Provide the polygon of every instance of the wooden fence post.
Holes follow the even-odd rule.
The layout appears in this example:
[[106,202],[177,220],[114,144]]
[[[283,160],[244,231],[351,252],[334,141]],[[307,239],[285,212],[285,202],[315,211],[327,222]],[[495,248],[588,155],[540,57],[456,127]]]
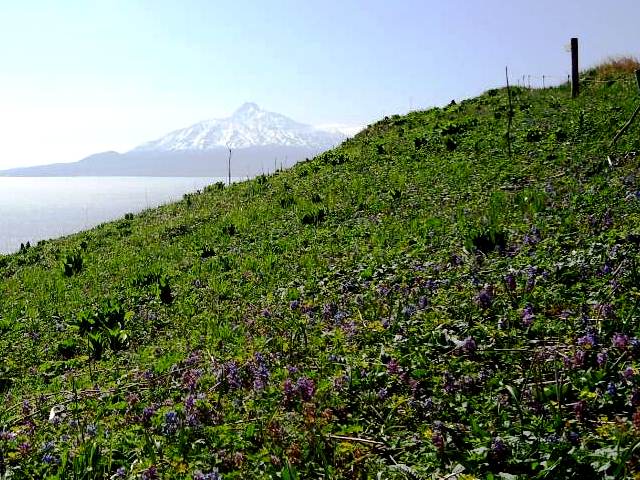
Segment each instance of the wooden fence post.
[[638,70],[635,70],[635,74],[638,88],[640,91],[640,69],[636,69]]
[[578,38],[571,38],[571,51],[572,63],[571,86],[572,98],[578,97],[579,92],[579,68],[578,45]]

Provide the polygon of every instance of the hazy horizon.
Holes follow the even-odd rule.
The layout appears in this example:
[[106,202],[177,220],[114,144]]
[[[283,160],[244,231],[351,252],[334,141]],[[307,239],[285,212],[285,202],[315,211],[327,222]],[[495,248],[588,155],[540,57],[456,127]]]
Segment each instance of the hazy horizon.
[[244,102],[255,102],[265,109],[314,126],[360,127],[387,115],[444,104],[504,84],[504,66],[508,65],[514,82],[521,77],[538,87],[544,74],[547,84],[563,82],[569,70],[569,56],[565,47],[573,35],[580,38],[582,69],[613,55],[640,55],[640,33],[635,25],[640,9],[637,1],[621,0],[614,7],[590,0],[579,3],[579,9],[571,2],[463,2],[408,1],[298,2],[283,0],[267,6],[256,1],[213,2],[194,0],[175,2],[122,1],[66,2],[62,5],[41,1],[0,5],[0,169],[74,161],[102,151],[124,151],[173,131],[206,119],[226,117]]

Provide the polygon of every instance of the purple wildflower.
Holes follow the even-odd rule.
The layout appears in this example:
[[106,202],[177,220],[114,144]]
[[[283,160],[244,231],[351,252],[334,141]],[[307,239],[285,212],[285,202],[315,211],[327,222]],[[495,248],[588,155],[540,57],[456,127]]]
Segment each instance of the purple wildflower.
[[300,377],[296,383],[296,387],[301,397],[304,401],[309,401],[313,396],[315,392],[315,384],[313,380],[309,378],[305,377]]
[[418,308],[423,309],[425,309],[428,305],[428,297],[424,296],[420,296],[418,300]]
[[44,443],[41,449],[43,452],[47,452],[53,450],[55,446],[54,442],[50,441],[49,441],[45,443]]
[[476,341],[473,337],[469,336],[470,337],[465,338],[462,345],[462,349],[468,354],[472,354],[476,351],[477,347]]
[[217,468],[215,468],[209,473],[204,473],[198,470],[193,473],[193,480],[222,480],[222,476],[219,473]]
[[182,380],[182,384],[183,388],[187,390],[192,392],[196,390],[197,383],[202,374],[202,369],[188,369],[183,375]]
[[503,440],[499,437],[495,437],[492,441],[490,449],[490,456],[493,461],[499,463],[505,460],[508,455],[509,451],[508,447],[506,445]]
[[223,364],[224,379],[228,387],[233,390],[242,388],[242,380],[240,375],[239,368],[238,364],[234,361],[230,361]]
[[615,385],[613,382],[609,382],[609,383],[606,390],[607,394],[612,397],[615,396],[617,390]]
[[524,244],[533,246],[540,242],[541,238],[540,233],[536,226],[532,226],[532,227],[529,233],[524,236],[523,242]]
[[49,452],[46,452],[42,457],[42,463],[50,465],[59,463],[59,461],[58,457],[53,454]]
[[251,366],[251,370],[254,378],[254,390],[258,391],[262,390],[266,387],[270,374],[264,356],[259,352],[254,355],[254,362]]
[[577,339],[577,345],[578,345],[587,350],[589,350],[596,346],[597,342],[597,340],[595,334],[590,333],[590,334],[585,335]]
[[176,433],[178,429],[179,425],[179,419],[177,413],[174,411],[170,411],[165,414],[164,422],[162,428],[163,434],[168,435],[172,435]]
[[387,364],[387,372],[392,375],[396,375],[400,373],[400,366],[396,360],[395,359],[391,359]]
[[455,380],[452,374],[448,372],[444,372],[443,377],[444,382],[443,388],[445,392],[445,393],[449,394],[454,392],[456,388]]
[[152,465],[143,472],[142,473],[142,480],[158,480],[159,478],[158,471],[157,473],[157,468],[153,465]]
[[522,322],[525,327],[527,327],[531,326],[534,320],[535,316],[535,315],[533,311],[533,307],[530,305],[528,305],[523,309],[522,314]]
[[153,417],[155,413],[155,409],[153,406],[149,406],[144,408],[142,413],[142,417],[141,419],[143,424],[147,425],[149,424],[152,417]]
[[476,295],[475,300],[476,304],[484,310],[486,310],[490,308],[492,304],[493,300],[493,288],[490,286],[486,286]]
[[504,279],[505,285],[508,291],[513,292],[515,291],[517,287],[515,274],[511,273],[508,273],[505,277]]
[[123,478],[126,476],[126,472],[124,467],[120,467],[116,470],[115,477],[118,478]]
[[285,404],[289,404],[292,403],[297,393],[296,386],[290,378],[286,378],[283,383],[283,387],[284,399]]
[[287,405],[291,405],[298,397],[304,401],[308,401],[311,400],[315,392],[315,384],[313,380],[307,377],[301,377],[295,383],[288,377],[283,383],[284,403]]
[[607,361],[608,355],[606,350],[604,350],[600,352],[599,351],[596,357],[596,361],[599,367],[602,367]]
[[572,363],[575,368],[579,368],[583,366],[586,358],[586,352],[583,351],[578,349],[574,354],[574,355],[572,359]]
[[433,444],[436,449],[440,452],[444,451],[445,445],[445,440],[443,436],[440,432],[434,432],[431,439]]
[[630,366],[627,366],[623,372],[622,373],[623,377],[627,380],[628,380],[632,379],[635,374],[635,373],[634,369]]
[[340,324],[342,322],[347,318],[348,318],[348,314],[346,312],[342,311],[337,311],[334,315],[333,319],[336,324]]
[[629,343],[629,338],[626,334],[615,333],[612,338],[612,345],[616,348],[620,349],[621,350],[625,350],[627,347]]

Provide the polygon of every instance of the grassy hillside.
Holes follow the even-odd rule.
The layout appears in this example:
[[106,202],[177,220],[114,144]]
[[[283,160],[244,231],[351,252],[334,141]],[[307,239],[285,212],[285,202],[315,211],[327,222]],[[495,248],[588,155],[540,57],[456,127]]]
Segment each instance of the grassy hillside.
[[512,155],[510,159],[505,134],[509,112],[507,90],[497,89],[454,105],[382,119],[338,148],[286,171],[223,188],[221,184],[172,204],[0,258],[0,470],[14,478],[244,479],[249,478],[559,478],[632,477],[640,468],[640,232],[640,128],[635,123],[612,148],[608,144],[640,100],[633,75],[616,67],[585,73],[582,96],[572,101],[566,86],[543,90],[513,89]]

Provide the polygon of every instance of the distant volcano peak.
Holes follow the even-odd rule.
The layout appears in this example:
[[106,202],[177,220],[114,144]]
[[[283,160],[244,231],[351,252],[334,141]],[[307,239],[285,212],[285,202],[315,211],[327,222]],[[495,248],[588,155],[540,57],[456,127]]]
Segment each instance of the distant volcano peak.
[[248,102],[241,105],[230,117],[200,122],[189,127],[172,132],[158,139],[139,146],[133,151],[204,151],[222,147],[239,148],[270,146],[304,147],[316,150],[331,148],[345,139],[345,135],[334,131],[328,131],[297,122],[283,115],[263,110],[255,103]]
[[262,111],[261,109],[256,103],[252,102],[247,102],[243,104],[233,113],[232,117],[233,116],[235,116]]

